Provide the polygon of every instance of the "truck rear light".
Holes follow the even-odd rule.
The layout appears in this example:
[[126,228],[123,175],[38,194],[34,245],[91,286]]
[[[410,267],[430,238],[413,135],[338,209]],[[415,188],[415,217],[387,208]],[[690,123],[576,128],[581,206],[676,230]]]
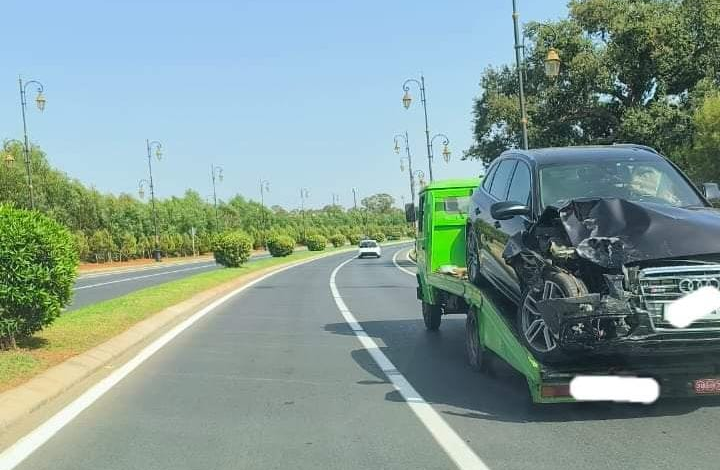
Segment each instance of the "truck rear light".
[[545,398],[566,397],[570,397],[570,384],[551,384],[549,385],[541,385],[541,397]]

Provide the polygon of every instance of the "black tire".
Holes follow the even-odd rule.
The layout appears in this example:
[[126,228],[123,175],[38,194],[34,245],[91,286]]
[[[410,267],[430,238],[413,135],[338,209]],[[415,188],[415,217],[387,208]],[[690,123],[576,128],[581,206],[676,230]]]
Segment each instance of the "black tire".
[[427,330],[432,331],[436,331],[439,329],[442,319],[442,310],[440,306],[436,305],[432,305],[422,301],[422,310],[424,323]]
[[466,319],[465,340],[466,355],[468,363],[471,369],[476,372],[481,372],[485,370],[484,353],[484,349],[479,340],[479,325],[477,317],[477,312],[475,307],[470,307],[467,313]]
[[478,249],[477,236],[475,231],[471,225],[468,225],[466,229],[466,264],[468,279],[475,285],[479,286],[481,282],[480,263]]
[[[575,297],[584,295],[588,293],[587,287],[581,280],[571,275],[560,272],[552,272],[543,281],[543,292],[538,293],[531,290],[525,292],[522,302],[518,308],[517,319],[517,326],[519,335],[522,342],[540,362],[553,363],[566,361],[568,357],[561,351],[552,335],[545,325],[544,321],[532,305],[538,300],[549,298]],[[535,341],[542,332],[543,337]],[[533,309],[538,315],[533,314]],[[530,321],[531,317],[535,320]]]

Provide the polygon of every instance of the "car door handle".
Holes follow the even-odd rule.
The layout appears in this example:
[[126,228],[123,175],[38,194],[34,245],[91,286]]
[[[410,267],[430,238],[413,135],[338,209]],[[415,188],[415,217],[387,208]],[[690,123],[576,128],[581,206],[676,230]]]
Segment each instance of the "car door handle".
[[499,221],[495,221],[494,223],[494,227],[498,229],[502,228],[501,227],[501,223]]

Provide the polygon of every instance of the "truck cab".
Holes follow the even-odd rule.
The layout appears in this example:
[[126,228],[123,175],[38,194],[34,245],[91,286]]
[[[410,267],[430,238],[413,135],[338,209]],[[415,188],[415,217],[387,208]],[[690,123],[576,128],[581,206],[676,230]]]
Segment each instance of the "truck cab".
[[427,280],[427,274],[437,272],[462,276],[466,265],[465,251],[466,247],[465,230],[467,223],[468,206],[473,193],[480,183],[480,178],[456,179],[433,182],[421,190],[417,209],[417,227],[416,254],[418,266],[418,298],[422,301],[423,315],[427,328],[433,330],[439,327],[442,315],[446,313],[456,313],[462,306],[452,302],[441,291],[430,286]]

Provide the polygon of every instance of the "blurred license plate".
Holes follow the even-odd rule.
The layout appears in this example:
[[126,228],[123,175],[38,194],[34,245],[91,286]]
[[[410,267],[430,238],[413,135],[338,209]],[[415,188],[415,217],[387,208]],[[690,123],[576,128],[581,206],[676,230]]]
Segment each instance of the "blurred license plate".
[[710,378],[708,379],[698,379],[694,381],[694,390],[696,394],[720,394],[720,378]]

